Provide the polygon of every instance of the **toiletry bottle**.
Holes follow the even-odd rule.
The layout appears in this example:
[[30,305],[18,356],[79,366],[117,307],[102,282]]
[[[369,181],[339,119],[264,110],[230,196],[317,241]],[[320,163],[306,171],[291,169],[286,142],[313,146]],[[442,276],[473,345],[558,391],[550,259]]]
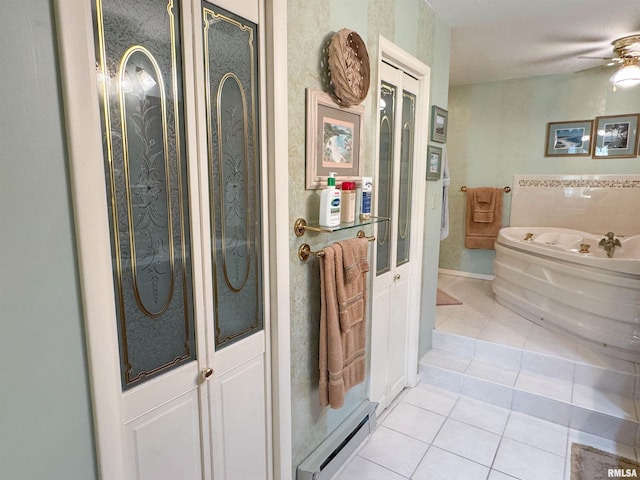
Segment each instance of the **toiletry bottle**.
[[371,217],[372,197],[373,191],[373,177],[362,177],[362,193],[360,203],[360,220],[369,220]]
[[341,192],[335,186],[335,172],[330,172],[327,181],[327,188],[321,191],[321,195],[319,215],[319,225],[326,227],[334,227],[339,225],[341,221]]
[[355,221],[355,211],[356,189],[356,183],[349,181],[343,181],[341,188],[342,189],[341,196],[341,222],[346,223],[351,223]]

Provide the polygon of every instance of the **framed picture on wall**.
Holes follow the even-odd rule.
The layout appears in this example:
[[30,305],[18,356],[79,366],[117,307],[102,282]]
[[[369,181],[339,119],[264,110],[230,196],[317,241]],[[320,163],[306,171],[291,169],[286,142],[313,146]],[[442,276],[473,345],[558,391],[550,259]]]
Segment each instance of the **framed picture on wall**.
[[306,189],[325,189],[329,172],[336,172],[337,182],[359,180],[362,175],[362,166],[361,157],[363,150],[364,106],[341,107],[330,96],[323,92],[307,89],[307,123],[306,152]]
[[441,175],[442,153],[443,152],[442,148],[431,145],[429,145],[427,151],[427,180],[439,180]]
[[547,126],[545,156],[589,156],[591,153],[591,147],[593,124],[593,120],[580,120],[582,121],[560,122],[549,122]]
[[448,115],[448,111],[437,106],[433,104],[432,108],[431,127],[431,134],[430,139],[435,142],[444,143],[446,142],[447,132]]
[[593,153],[593,158],[615,158],[634,157],[636,156],[638,140],[638,114],[633,115],[611,116],[604,116],[596,117],[596,135]]

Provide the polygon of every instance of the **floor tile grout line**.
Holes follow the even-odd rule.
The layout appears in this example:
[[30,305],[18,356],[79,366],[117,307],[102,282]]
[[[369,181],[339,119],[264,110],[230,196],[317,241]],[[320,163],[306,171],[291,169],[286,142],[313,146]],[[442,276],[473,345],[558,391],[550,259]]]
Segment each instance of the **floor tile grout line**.
[[569,462],[569,471],[568,473],[567,470],[567,456],[570,459],[571,455],[570,433],[570,429],[568,426],[567,429],[565,441],[565,457],[564,476],[563,478],[567,479],[567,472],[570,476],[570,461]]
[[411,478],[414,476],[417,470],[433,445],[434,441],[442,430],[446,422],[450,417],[451,412],[453,411],[460,400],[460,395],[458,395],[453,405],[445,419],[442,423],[433,437],[432,441],[428,445],[427,449],[413,471],[410,477]]
[[[459,404],[462,399],[459,395],[454,405],[451,409],[447,417],[434,437],[428,450],[433,446],[456,456],[486,467],[487,466],[467,457],[465,457],[459,454],[445,449],[445,448],[434,445],[436,439],[446,423],[446,421],[450,419],[466,425],[474,427],[489,433],[495,434],[500,436],[498,446],[501,442],[504,435],[505,429],[512,412],[508,410],[507,418],[500,434],[484,429],[475,425],[464,422],[453,417],[451,415]],[[465,397],[476,402],[486,403],[470,397]],[[492,465],[488,467],[487,479],[490,474],[492,467]],[[492,463],[493,465],[498,448],[497,446]],[[486,404],[494,407],[501,408],[491,404]]]
[[442,447],[431,443],[425,454],[416,468],[412,473],[411,478],[414,476],[417,470],[427,453],[432,447],[440,450],[473,463],[481,466],[488,469],[487,475],[489,475],[491,471],[491,467],[489,467],[477,461],[459,454],[460,453],[453,452]]
[[[563,474],[566,469],[567,454],[568,448],[565,448],[565,455],[559,455],[553,452],[505,435],[507,427],[513,415],[514,410],[508,410],[508,414],[501,433],[499,434],[460,420],[451,416],[455,409],[462,399],[463,396],[458,396],[452,408],[430,443],[428,445],[427,449],[412,473],[411,478],[415,474],[418,468],[424,459],[431,447],[435,447],[451,454],[483,466],[488,467],[490,475],[491,470],[501,471],[494,468],[495,462],[502,443],[505,438],[509,440],[525,446],[531,448],[538,450],[544,453],[551,454],[559,458],[562,458],[564,462],[563,467]],[[500,438],[490,466],[481,463],[477,461],[446,449],[440,446],[435,445],[435,441],[449,419],[499,436]],[[564,441],[566,445],[569,441],[569,429],[567,426]],[[401,432],[399,432],[411,438],[416,438]],[[426,409],[422,408],[432,413],[439,413]],[[479,400],[476,400],[478,402],[485,403]],[[421,440],[415,439],[424,443]],[[528,416],[526,414],[521,415]],[[506,472],[501,472],[507,474]]]
[[[407,477],[398,472],[377,463],[364,457],[361,457],[371,462],[381,466],[394,473],[409,479],[414,475],[429,450],[433,444],[433,442],[442,429],[448,417],[432,410],[427,409],[421,406],[412,404],[404,401],[405,394],[401,400],[399,400],[393,408],[393,410],[402,403],[436,414],[444,418],[444,420],[433,437],[431,442],[426,442],[406,433],[383,424],[385,420],[383,420],[376,426],[376,430],[381,426],[421,443],[425,444],[427,448],[409,477]],[[460,398],[460,396],[458,395],[449,413],[454,409]],[[391,410],[384,418],[386,419],[391,414]]]
[[415,474],[422,463],[425,459],[427,454],[433,446],[433,442],[432,442],[428,444],[427,448],[419,461],[416,465],[411,474],[409,477],[411,480]]
[[[489,472],[494,469],[494,465],[499,451],[500,451],[500,447],[502,444],[504,437],[504,435],[501,435],[493,457],[493,460],[492,460]],[[506,425],[505,423],[505,427],[506,429]],[[507,421],[508,423],[508,418]]]
[[407,476],[392,469],[382,464],[363,456],[358,454],[359,457],[368,462],[378,466],[396,475],[410,480],[412,475],[408,477]]

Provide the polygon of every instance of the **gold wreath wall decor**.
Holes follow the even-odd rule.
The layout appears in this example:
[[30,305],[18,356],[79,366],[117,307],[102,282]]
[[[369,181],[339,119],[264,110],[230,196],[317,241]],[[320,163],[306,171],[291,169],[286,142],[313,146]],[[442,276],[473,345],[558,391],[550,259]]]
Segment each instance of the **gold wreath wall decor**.
[[331,81],[334,87],[334,94],[339,104],[347,107],[360,104],[365,98],[368,92],[370,83],[370,63],[366,46],[361,37],[354,31],[344,28],[333,35],[329,46],[328,57],[328,63],[331,76]]

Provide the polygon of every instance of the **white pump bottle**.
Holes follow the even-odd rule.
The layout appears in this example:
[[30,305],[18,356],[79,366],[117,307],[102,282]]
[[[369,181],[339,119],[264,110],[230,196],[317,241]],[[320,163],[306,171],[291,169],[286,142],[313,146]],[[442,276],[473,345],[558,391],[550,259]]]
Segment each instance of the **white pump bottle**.
[[334,227],[339,225],[341,220],[341,192],[335,186],[335,172],[330,172],[327,181],[327,187],[322,190],[321,194],[319,214],[319,225],[326,227]]

